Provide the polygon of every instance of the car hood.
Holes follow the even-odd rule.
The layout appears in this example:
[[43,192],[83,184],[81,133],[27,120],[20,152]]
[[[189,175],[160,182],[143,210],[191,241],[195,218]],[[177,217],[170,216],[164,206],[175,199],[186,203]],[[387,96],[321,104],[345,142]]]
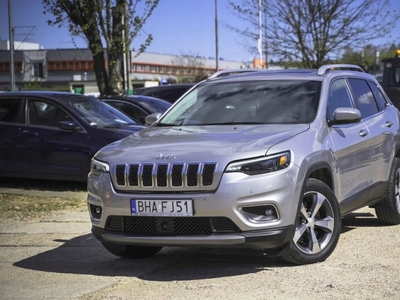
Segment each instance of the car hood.
[[105,128],[100,127],[96,128],[97,127],[89,128],[91,129],[87,131],[92,141],[97,140],[101,140],[101,144],[106,145],[113,142],[124,138],[134,133],[147,127],[145,127],[140,125],[128,125],[130,126],[126,126],[119,128]]
[[282,141],[290,138],[309,129],[309,124],[289,124],[285,125],[243,125],[195,126],[173,127],[150,127],[135,133],[121,140],[111,144],[101,149],[96,155],[97,159],[111,163],[132,162],[153,162],[157,160],[171,160],[183,162],[192,161],[214,161],[221,162],[265,155],[270,147]]

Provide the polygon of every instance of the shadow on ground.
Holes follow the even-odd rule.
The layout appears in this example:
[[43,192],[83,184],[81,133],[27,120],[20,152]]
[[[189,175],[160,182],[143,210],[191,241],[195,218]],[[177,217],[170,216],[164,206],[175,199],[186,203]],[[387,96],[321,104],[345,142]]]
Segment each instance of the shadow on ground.
[[342,220],[342,234],[357,228],[358,227],[377,227],[390,226],[384,224],[380,221],[378,219],[373,213],[369,212],[357,212],[357,211],[347,215]]
[[21,268],[46,272],[93,275],[98,276],[118,276],[135,277],[150,280],[162,281],[181,280],[192,280],[249,274],[281,266],[289,266],[277,258],[265,257],[262,251],[243,249],[174,248],[165,248],[153,257],[142,259],[125,259],[119,258],[107,252],[97,240],[90,233],[68,240],[55,240],[63,244],[56,248],[22,260],[12,265]]
[[[179,280],[193,280],[240,275],[272,270],[277,267],[293,267],[293,265],[287,264],[278,258],[268,257],[260,250],[238,249],[204,248],[176,248],[168,247],[163,249],[153,257],[142,259],[121,259],[107,252],[103,247],[100,242],[96,240],[92,234],[87,234],[68,240],[54,240],[60,243],[59,247],[38,254],[15,263],[14,266],[21,268],[46,272],[80,274],[100,276],[118,276],[135,277],[147,280],[164,281]],[[343,220],[343,231],[355,230],[359,227],[369,227],[382,226],[373,214],[367,213],[355,213],[350,215]]]

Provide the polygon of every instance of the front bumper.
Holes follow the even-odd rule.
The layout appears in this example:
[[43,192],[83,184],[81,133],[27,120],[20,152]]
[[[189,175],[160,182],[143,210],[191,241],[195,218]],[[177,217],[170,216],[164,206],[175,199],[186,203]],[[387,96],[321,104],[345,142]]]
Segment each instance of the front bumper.
[[129,235],[118,232],[107,231],[92,225],[92,232],[99,241],[107,243],[123,245],[159,246],[182,247],[197,247],[201,246],[224,247],[229,247],[233,246],[260,249],[267,249],[280,247],[288,243],[294,236],[295,227],[293,226],[268,230],[260,230],[237,233],[213,234],[206,236],[155,236],[155,237],[136,235]]

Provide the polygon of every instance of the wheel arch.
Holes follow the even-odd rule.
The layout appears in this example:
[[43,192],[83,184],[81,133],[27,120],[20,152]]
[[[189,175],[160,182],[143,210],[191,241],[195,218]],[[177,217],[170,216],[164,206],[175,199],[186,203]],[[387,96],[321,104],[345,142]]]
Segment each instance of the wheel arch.
[[[325,183],[332,191],[336,196],[335,189],[333,188],[335,188],[332,169],[328,162],[324,161],[320,161],[313,164],[309,166],[307,170],[303,179],[302,187],[300,195],[300,197],[302,197],[304,193],[306,188],[306,184],[308,179],[311,178],[317,179]],[[301,206],[301,202],[299,198],[297,210],[295,211],[299,211]]]
[[328,185],[333,192],[334,190],[334,182],[332,172],[330,165],[326,162],[320,162],[310,166],[306,173],[304,180],[304,185],[308,178],[311,178],[318,179]]

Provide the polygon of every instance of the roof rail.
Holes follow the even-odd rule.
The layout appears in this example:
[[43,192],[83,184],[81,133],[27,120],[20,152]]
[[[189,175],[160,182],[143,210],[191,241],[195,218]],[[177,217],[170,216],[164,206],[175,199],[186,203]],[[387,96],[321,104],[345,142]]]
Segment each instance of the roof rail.
[[225,69],[227,70],[222,70],[214,73],[207,78],[207,79],[211,79],[219,77],[244,73],[260,71],[260,69]]
[[323,65],[318,69],[317,74],[320,75],[324,75],[327,71],[336,70],[348,70],[355,71],[364,72],[364,71],[360,66],[351,64],[330,64],[326,65]]

